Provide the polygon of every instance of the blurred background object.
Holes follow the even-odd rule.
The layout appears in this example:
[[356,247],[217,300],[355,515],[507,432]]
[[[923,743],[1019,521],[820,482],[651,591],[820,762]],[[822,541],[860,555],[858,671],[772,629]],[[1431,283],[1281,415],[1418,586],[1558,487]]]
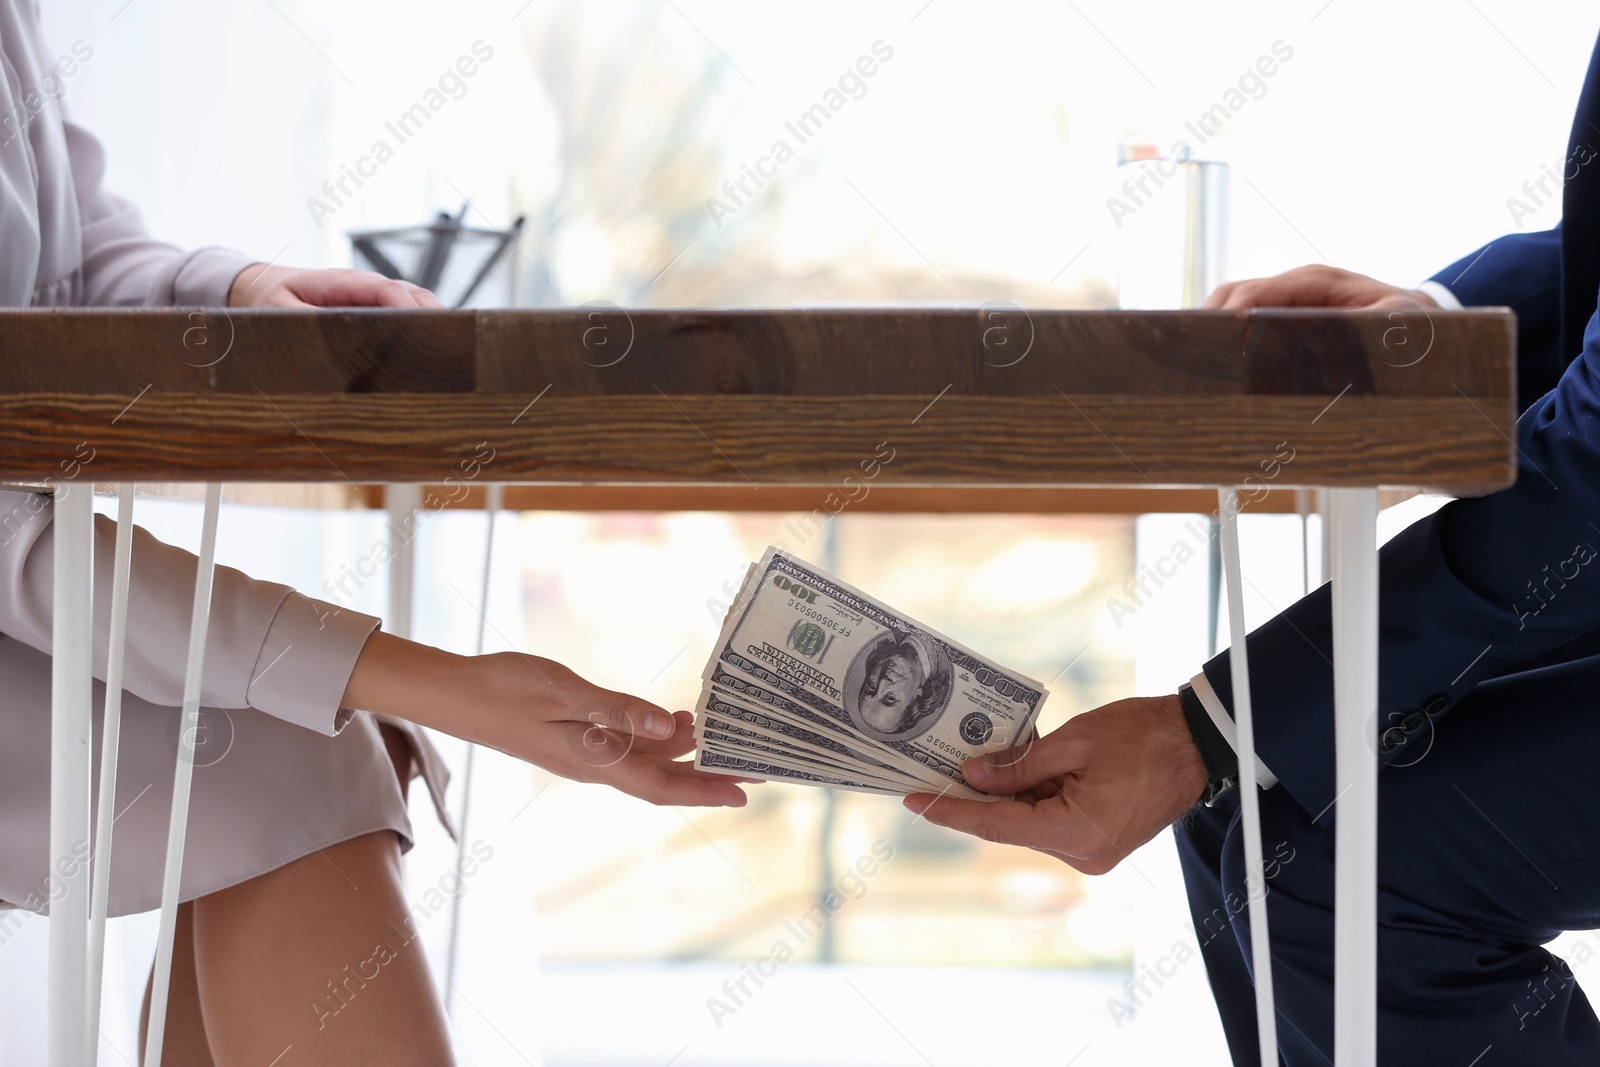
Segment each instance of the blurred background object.
[[447,307],[510,307],[516,287],[514,252],[526,219],[520,216],[505,230],[462,225],[469,207],[464,205],[456,217],[440,211],[433,222],[425,226],[350,232],[354,265],[392,279],[404,279],[434,292]]
[[1133,309],[1193,308],[1201,306],[1207,294],[1226,276],[1230,185],[1227,161],[1200,158],[1182,141],[1166,152],[1150,142],[1124,141],[1117,145],[1117,191],[1110,200],[1123,239],[1118,269],[1118,307]]

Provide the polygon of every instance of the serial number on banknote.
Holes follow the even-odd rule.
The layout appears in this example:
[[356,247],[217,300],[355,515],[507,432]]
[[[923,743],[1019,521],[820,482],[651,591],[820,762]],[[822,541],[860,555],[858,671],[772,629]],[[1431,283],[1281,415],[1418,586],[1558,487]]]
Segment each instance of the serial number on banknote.
[[799,614],[815,621],[820,625],[835,632],[842,637],[849,637],[854,631],[853,627],[843,627],[835,617],[811,607],[806,602],[789,599],[786,604]]

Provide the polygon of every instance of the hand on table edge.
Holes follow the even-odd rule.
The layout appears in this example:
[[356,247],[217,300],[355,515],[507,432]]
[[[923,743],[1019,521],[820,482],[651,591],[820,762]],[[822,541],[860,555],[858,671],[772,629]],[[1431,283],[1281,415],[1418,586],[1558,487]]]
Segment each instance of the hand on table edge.
[[1364,275],[1321,264],[1313,264],[1292,269],[1273,276],[1222,283],[1208,295],[1202,306],[1208,309],[1241,310],[1262,307],[1318,307],[1360,309],[1438,309],[1438,303],[1423,290],[1396,287]]
[[1103,874],[1194,806],[1204,793],[1208,778],[1204,763],[1191,735],[1177,695],[1121,700],[1073,717],[1055,731],[1024,746],[968,760],[962,771],[969,784],[985,793],[1015,795],[1014,799],[981,802],[917,792],[905,798],[905,807],[934,823],[994,842],[1019,845],[1053,855],[1085,874]]
[[444,307],[431,291],[409,282],[389,279],[372,272],[354,269],[301,269],[258,263],[244,268],[232,281],[227,297],[228,307],[274,307],[283,308],[367,306],[418,309],[438,309]]
[[469,658],[377,631],[367,640],[345,689],[342,706],[387,714],[498,750],[571,780],[604,784],[651,803],[684,806],[743,806],[747,801],[738,779],[702,771],[679,759],[694,748],[691,712],[670,712],[645,700],[594,685],[556,661],[513,651]]

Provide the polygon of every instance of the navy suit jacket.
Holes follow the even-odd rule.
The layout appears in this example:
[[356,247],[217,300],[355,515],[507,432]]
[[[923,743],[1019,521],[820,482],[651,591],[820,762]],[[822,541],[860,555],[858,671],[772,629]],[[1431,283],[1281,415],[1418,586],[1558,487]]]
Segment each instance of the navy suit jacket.
[[[1600,291],[1600,162],[1591,146],[1600,146],[1600,47],[1597,43],[1575,117],[1563,177],[1563,222],[1551,231],[1504,236],[1434,276],[1467,305],[1508,305],[1518,313],[1519,467],[1515,485],[1487,497],[1452,502],[1393,538],[1380,552],[1379,757],[1385,767],[1426,741],[1437,721],[1482,679],[1593,655],[1600,679],[1600,322],[1595,313]],[[1330,820],[1335,786],[1330,586],[1323,586],[1254,632],[1248,639],[1257,748],[1260,757],[1304,810]],[[1229,658],[1226,652],[1205,665],[1204,673],[1222,701],[1232,707]],[[1598,693],[1586,689],[1571,699],[1594,702]]]

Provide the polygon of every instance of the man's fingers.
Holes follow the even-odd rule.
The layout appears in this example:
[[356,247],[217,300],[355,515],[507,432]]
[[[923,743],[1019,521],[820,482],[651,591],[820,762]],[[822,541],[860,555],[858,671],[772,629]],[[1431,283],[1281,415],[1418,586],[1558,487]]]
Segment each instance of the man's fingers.
[[1040,784],[1080,768],[1081,756],[1076,743],[1059,731],[1047,737],[1033,740],[1019,747],[991,753],[965,761],[962,770],[967,782],[974,787],[991,794],[1011,794],[1031,789]]
[[1367,276],[1321,264],[1310,264],[1269,277],[1224,283],[1207,296],[1203,306],[1231,310],[1245,310],[1262,307],[1329,307],[1386,309],[1423,308],[1436,305],[1427,295],[1418,291],[1401,289]]
[[1413,310],[1425,311],[1430,308],[1437,308],[1438,304],[1431,297],[1420,291],[1407,290],[1397,292],[1370,305],[1375,309],[1404,311]]
[[1245,310],[1260,307],[1323,306],[1336,302],[1330,292],[1336,273],[1330,268],[1313,265],[1294,269],[1271,277],[1223,283],[1210,293],[1202,305],[1208,309]]
[[1057,792],[1047,797],[1026,801],[981,802],[930,794],[913,794],[904,799],[905,806],[935,824],[970,834],[986,841],[1027,847],[1050,855],[1087,874],[1098,875],[1113,869],[1123,856],[1085,825],[1068,797]]
[[1208,309],[1219,309],[1225,307],[1229,297],[1237,286],[1237,282],[1225,282],[1218,286],[1205,298],[1202,307]]
[[1041,811],[1038,805],[1017,801],[982,802],[927,793],[907,795],[903,804],[913,812],[922,816],[932,823],[976,836],[987,841],[1032,847],[1043,847],[1047,837],[1051,836],[1047,813]]

